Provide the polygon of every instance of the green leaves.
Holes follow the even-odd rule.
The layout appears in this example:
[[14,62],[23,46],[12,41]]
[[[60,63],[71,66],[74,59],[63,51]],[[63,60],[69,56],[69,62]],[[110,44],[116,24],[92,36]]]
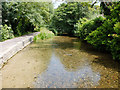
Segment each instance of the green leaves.
[[50,10],[52,10],[52,3],[38,2],[8,2],[10,3],[5,2],[3,4],[2,2],[3,10],[3,24],[11,25],[14,32],[14,34],[19,36],[22,35],[27,32],[32,32],[34,31],[34,27],[36,27],[36,26],[40,28],[40,27],[48,25],[50,22],[51,17],[52,13]]
[[2,24],[0,27],[1,28],[0,33],[2,36],[2,41],[5,40],[9,39],[14,38],[13,31],[11,28],[12,27],[8,27],[5,23],[4,27]]
[[119,33],[120,29],[119,28],[119,23],[118,21],[115,25],[115,22],[111,20],[107,20],[102,24],[103,25],[99,27],[95,30],[90,33],[89,34],[86,38],[85,40],[99,50],[102,51],[106,50],[107,51],[111,52],[111,53],[113,57],[113,59],[118,60],[120,60],[120,38]]
[[41,28],[40,30],[40,34],[38,34],[38,35],[34,37],[34,41],[40,40],[41,39],[42,40],[51,38],[55,35],[54,34],[51,30],[50,32],[47,28]]
[[81,4],[83,3],[74,2],[70,2],[66,4],[64,3],[60,5],[62,6],[59,6],[56,10],[55,15],[54,13],[53,19],[51,25],[53,27],[59,32],[57,33],[68,33],[69,35],[73,35],[74,33],[75,28],[74,26],[77,22],[79,18],[86,17],[88,13],[88,6],[82,5],[85,3]]
[[85,39],[89,34],[90,33],[95,30],[103,24],[104,20],[104,18],[102,17],[98,17],[92,20],[87,20],[87,18],[83,18],[79,20],[77,24],[75,25],[76,29],[77,32],[75,34],[82,39]]
[[115,26],[114,29],[116,33],[120,35],[120,22],[118,22],[113,26]]

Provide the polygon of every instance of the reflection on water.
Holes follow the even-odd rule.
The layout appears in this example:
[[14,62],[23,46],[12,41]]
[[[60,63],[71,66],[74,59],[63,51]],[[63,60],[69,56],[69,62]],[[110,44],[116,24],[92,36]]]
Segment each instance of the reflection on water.
[[118,88],[118,63],[113,61],[111,56],[109,54],[103,53],[96,51],[89,45],[80,41],[79,39],[71,37],[61,36],[56,36],[55,38],[47,40],[35,42],[30,45],[10,59],[8,64],[2,69],[3,79],[3,88],[25,88],[29,87],[34,88],[55,88],[53,87],[60,88],[96,88]]
[[46,71],[41,74],[37,76],[37,79],[34,84],[35,84],[35,87],[39,88],[43,87],[42,88],[48,87],[49,88],[55,87],[58,88],[62,87],[60,88],[72,88],[70,87],[74,88],[78,87],[78,84],[83,85],[85,86],[83,87],[87,87],[94,86],[98,85],[98,81],[100,80],[100,76],[99,72],[93,72],[91,66],[89,65],[84,66],[77,71],[73,71],[73,72],[65,70],[65,69],[61,62],[60,63],[60,59],[56,56],[54,52],[53,51],[52,56],[50,60],[51,61],[48,67],[48,69],[46,69]]

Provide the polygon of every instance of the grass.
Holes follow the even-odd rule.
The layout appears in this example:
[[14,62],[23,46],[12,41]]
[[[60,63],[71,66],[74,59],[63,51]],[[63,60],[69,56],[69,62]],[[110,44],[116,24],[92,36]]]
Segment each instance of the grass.
[[50,32],[47,28],[40,28],[40,34],[39,34],[36,36],[35,36],[33,40],[36,41],[40,39],[42,40],[51,38],[55,35],[54,34],[51,30]]

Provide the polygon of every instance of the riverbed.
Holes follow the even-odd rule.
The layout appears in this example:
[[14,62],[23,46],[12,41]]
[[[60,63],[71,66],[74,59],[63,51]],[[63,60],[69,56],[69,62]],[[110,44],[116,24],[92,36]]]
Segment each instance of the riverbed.
[[118,88],[118,74],[119,76],[118,69],[118,63],[113,60],[111,55],[103,52],[99,52],[93,48],[93,47],[77,38],[73,37],[63,36],[55,36],[54,38],[46,40],[40,40],[29,45],[21,51],[12,57],[8,62],[2,69],[2,87],[5,88]]

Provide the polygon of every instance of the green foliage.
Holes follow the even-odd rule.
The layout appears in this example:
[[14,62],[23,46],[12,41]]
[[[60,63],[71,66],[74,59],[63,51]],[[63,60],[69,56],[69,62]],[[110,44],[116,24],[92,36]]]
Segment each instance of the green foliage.
[[114,29],[117,34],[120,34],[120,22],[118,22],[113,26],[115,26]]
[[50,21],[52,13],[50,10],[52,10],[52,3],[38,2],[10,2],[6,3],[8,2],[4,2],[2,3],[3,11],[2,9],[3,25],[5,24],[10,25],[11,25],[12,28],[14,32],[14,34],[20,36],[27,32],[32,32],[36,29],[33,28],[38,27],[39,27],[39,28],[46,25],[50,23]]
[[113,59],[120,60],[120,37],[117,38],[116,36],[115,38],[113,38],[109,44],[110,45],[111,53],[113,57]]
[[36,41],[40,39],[42,39],[42,40],[51,38],[55,35],[54,34],[53,32],[48,30],[45,28],[41,28],[40,30],[40,34],[38,34],[38,35],[34,37],[34,41]]
[[14,38],[13,31],[10,26],[9,28],[5,23],[4,27],[2,24],[0,27],[1,28],[0,33],[2,37],[1,36],[2,40],[1,38],[2,41],[5,40],[9,39]]
[[104,18],[100,16],[101,17],[94,18],[96,19],[89,20],[85,18],[80,19],[76,25],[75,24],[76,28],[75,34],[82,39],[85,39],[89,34],[90,33],[95,30],[102,25],[105,19]]
[[117,20],[118,21],[120,21],[120,1],[118,2],[114,2],[112,6],[111,8],[110,6],[110,10],[111,14],[107,16],[109,19],[113,19],[113,18]]
[[115,22],[111,20],[106,20],[103,24],[103,25],[99,27],[94,31],[93,31],[90,33],[89,34],[86,38],[85,40],[96,48],[100,50],[100,51],[104,51],[105,50],[111,52],[112,56],[113,54],[113,59],[120,60],[120,35],[119,37],[120,32],[119,34],[120,29],[118,25],[119,25],[119,22],[115,24]]
[[97,6],[92,7],[94,8],[88,7],[88,12],[89,12],[87,16],[88,19],[93,19],[100,15],[100,8],[101,7]]
[[107,44],[109,47],[110,45],[110,50],[113,57],[113,59],[120,60],[120,22],[116,22],[118,23],[114,24],[114,28],[115,34],[111,34],[108,36],[112,36],[111,42],[110,40]]
[[92,45],[97,49],[101,51],[106,51],[111,52],[111,53],[113,57],[113,59],[118,60],[120,60],[120,11],[119,13],[120,6],[120,2],[108,3],[108,5],[107,6],[103,6],[106,5],[106,4],[102,2],[103,7],[102,5],[102,7],[104,12],[105,17],[106,17],[105,19],[101,17],[96,18],[91,20],[87,20],[86,18],[80,19],[76,25],[75,25],[77,29],[76,29],[75,33],[81,38],[85,40]]
[[101,8],[101,9],[103,13],[107,19],[118,19],[116,20],[120,21],[120,1],[116,2],[101,2],[101,6],[100,4]]
[[58,34],[57,30],[54,28],[50,28],[49,26],[49,30],[52,31],[56,36]]
[[39,33],[40,29],[37,25],[34,29],[34,31],[38,31]]
[[74,33],[75,28],[74,26],[77,22],[79,19],[79,18],[88,17],[89,13],[89,8],[87,7],[90,7],[90,4],[86,3],[74,2],[69,2],[66,4],[64,3],[56,9],[54,16],[52,19],[50,26],[55,28],[55,31],[56,29],[58,33],[68,33],[69,35],[73,35]]
[[110,20],[106,20],[103,25],[99,27],[94,31],[89,34],[90,35],[86,37],[86,39],[88,42],[89,43],[93,45],[98,49],[101,50],[105,50],[105,47],[108,51],[109,49],[110,48],[106,46],[108,42],[108,41],[112,38],[107,36],[110,34],[115,33],[113,30],[113,25],[111,21]]

